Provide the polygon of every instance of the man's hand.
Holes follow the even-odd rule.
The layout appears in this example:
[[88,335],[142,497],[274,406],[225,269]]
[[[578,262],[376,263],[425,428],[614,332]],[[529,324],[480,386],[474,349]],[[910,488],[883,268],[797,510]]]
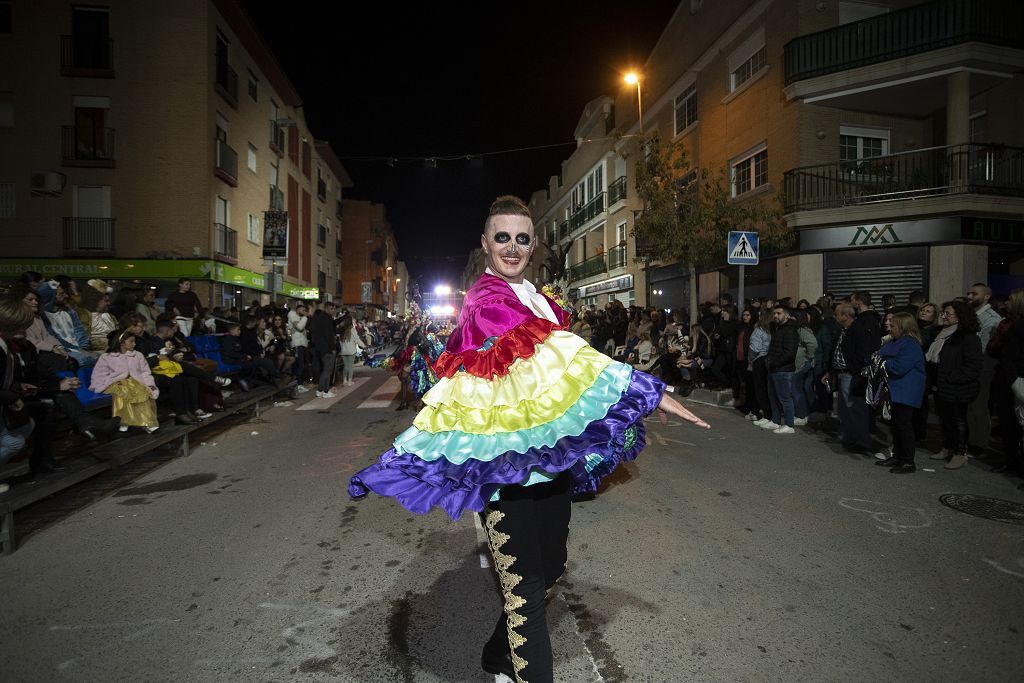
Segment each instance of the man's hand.
[[30,396],[36,394],[38,391],[38,386],[28,383],[21,383],[20,386],[22,393]]
[[677,401],[669,396],[666,392],[662,397],[658,407],[659,415],[659,419],[662,424],[667,424],[667,416],[670,414],[674,415],[705,429],[711,429],[710,425],[702,420]]
[[80,387],[80,382],[77,377],[67,377],[60,380],[59,391],[69,391],[74,390]]

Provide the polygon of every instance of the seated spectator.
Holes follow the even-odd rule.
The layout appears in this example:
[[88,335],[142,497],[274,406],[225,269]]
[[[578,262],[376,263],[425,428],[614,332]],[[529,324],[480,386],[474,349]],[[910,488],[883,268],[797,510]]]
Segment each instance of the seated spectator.
[[50,355],[55,357],[52,361],[46,362],[44,358],[40,361],[57,370],[68,370],[68,354],[58,339],[49,332],[40,314],[38,294],[26,285],[19,285],[12,289],[10,295],[19,299],[31,309],[34,316],[32,324],[25,332],[25,338],[34,346],[38,353]]
[[148,288],[144,293],[141,300],[135,305],[135,312],[139,314],[144,318],[146,331],[152,334],[156,332],[156,322],[161,313],[159,307],[155,304],[156,294],[156,290],[152,288]]
[[[247,380],[258,378],[271,383],[279,374],[272,360],[259,356],[258,341],[256,345],[256,357],[252,354],[251,344],[248,349],[243,346],[241,325],[234,323],[228,327],[228,333],[220,338],[221,356],[224,364],[241,366],[241,379],[238,384],[244,392],[248,390]],[[250,329],[255,330],[254,326]]]
[[125,432],[131,426],[143,427],[150,434],[160,427],[157,419],[156,400],[160,393],[150,368],[143,355],[135,350],[136,336],[128,329],[115,336],[107,353],[102,354],[96,362],[89,387],[93,392],[110,394],[113,398],[113,414],[121,420],[120,431]]
[[635,366],[640,365],[644,365],[649,362],[653,351],[653,346],[649,333],[644,333],[639,336],[639,341],[630,355],[629,363]]
[[83,306],[90,318],[89,324],[90,346],[92,350],[100,352],[105,351],[109,343],[107,338],[109,334],[117,329],[117,321],[109,311],[110,299],[106,283],[100,280],[89,280],[90,285],[83,288],[81,294],[81,299]]
[[91,340],[77,313],[68,303],[68,295],[63,285],[44,284],[36,291],[43,303],[45,315],[44,322],[48,330],[60,343],[70,356],[76,360],[80,366],[88,367],[94,365],[99,354],[91,350]]
[[[0,464],[5,463],[23,450],[27,439],[33,430],[34,424],[25,403],[20,366],[14,359],[15,351],[10,343],[15,336],[22,335],[32,322],[33,316],[31,309],[13,296],[0,299],[0,370],[0,385]],[[5,483],[0,485],[0,492],[5,491],[9,488]]]

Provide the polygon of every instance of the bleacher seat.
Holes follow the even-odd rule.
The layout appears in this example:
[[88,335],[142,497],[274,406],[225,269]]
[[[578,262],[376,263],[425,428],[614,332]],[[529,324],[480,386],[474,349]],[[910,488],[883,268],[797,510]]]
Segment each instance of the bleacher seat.
[[[93,367],[83,367],[78,370],[77,374],[80,384],[79,388],[75,390],[75,394],[78,399],[86,410],[91,410],[106,407],[112,405],[112,396],[108,394],[94,392],[89,388]],[[62,378],[75,376],[75,373],[66,371],[55,373]]]

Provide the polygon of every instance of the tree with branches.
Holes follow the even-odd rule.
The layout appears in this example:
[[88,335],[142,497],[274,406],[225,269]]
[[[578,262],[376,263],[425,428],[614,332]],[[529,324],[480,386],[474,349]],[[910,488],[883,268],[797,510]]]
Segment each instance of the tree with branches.
[[690,281],[690,320],[697,320],[697,271],[721,264],[724,260],[729,230],[746,230],[758,232],[762,248],[779,249],[792,242],[792,233],[782,219],[781,203],[776,195],[745,199],[733,197],[730,180],[725,169],[716,172],[706,168],[692,168],[685,149],[680,142],[664,143],[655,135],[645,142],[645,154],[636,164],[636,189],[645,206],[633,225],[633,232],[638,244],[644,245],[649,259],[652,255],[664,262],[678,261],[687,265]]

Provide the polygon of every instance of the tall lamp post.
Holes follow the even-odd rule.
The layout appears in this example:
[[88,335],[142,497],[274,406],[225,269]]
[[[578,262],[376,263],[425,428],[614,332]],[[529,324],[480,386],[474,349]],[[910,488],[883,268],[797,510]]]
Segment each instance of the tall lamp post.
[[640,133],[642,137],[644,133],[643,110],[642,105],[641,82],[641,79],[639,74],[633,71],[629,71],[624,77],[625,83],[636,86],[638,107]]

